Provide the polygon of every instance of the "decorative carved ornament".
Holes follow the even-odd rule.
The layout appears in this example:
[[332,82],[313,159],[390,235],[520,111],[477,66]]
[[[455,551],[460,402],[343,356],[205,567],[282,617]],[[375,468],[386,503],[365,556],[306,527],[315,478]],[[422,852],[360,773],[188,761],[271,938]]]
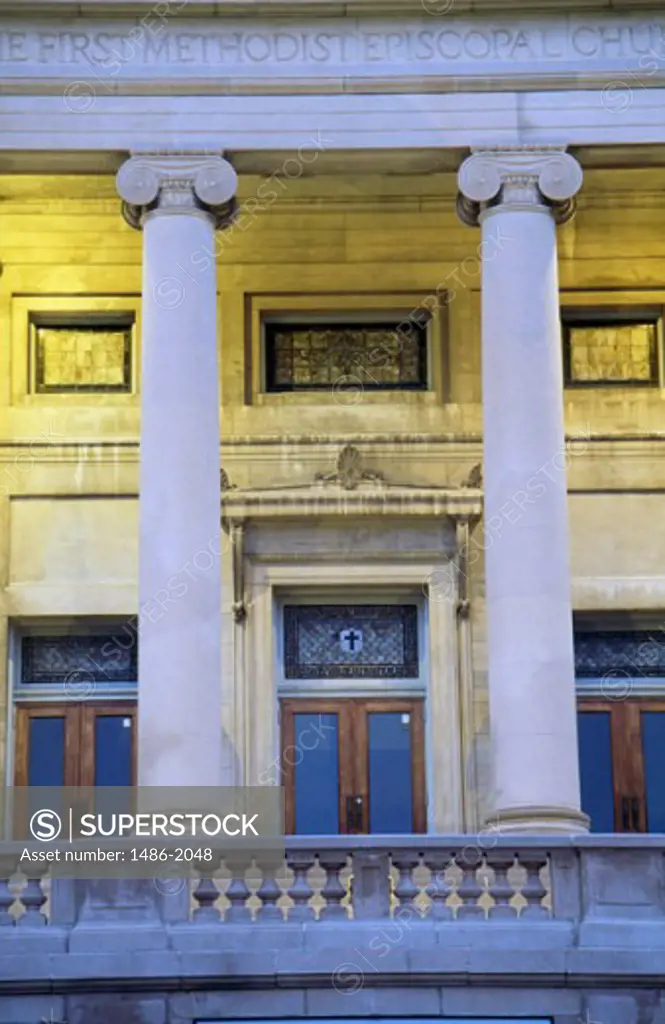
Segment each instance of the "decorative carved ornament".
[[482,489],[483,485],[482,467],[482,463],[477,463],[472,468],[465,479],[461,482],[460,487],[465,488]]
[[320,483],[337,483],[345,490],[355,490],[361,482],[384,483],[384,478],[381,473],[373,472],[364,469],[362,463],[362,453],[354,446],[348,443],[341,450],[338,456],[335,471],[325,474],[318,473],[315,478]]
[[221,156],[193,152],[184,156],[167,153],[154,153],[134,154],[121,166],[116,179],[118,191],[123,201],[122,214],[131,227],[140,228],[146,215],[155,211],[166,214],[202,211],[212,216],[216,228],[226,227],[232,222],[237,212],[236,192],[237,176],[231,164]]
[[549,208],[556,222],[562,223],[574,216],[575,197],[582,184],[582,170],[576,159],[565,151],[564,147],[525,147],[506,149],[497,147],[472,149],[472,154],[462,164],[458,173],[459,192],[456,211],[465,224],[476,226],[486,211],[499,206],[516,210]]
[[458,611],[461,617],[468,615],[469,599],[466,591],[467,573],[466,559],[469,546],[469,530],[482,514],[481,465],[475,465],[463,482],[452,487],[426,486],[388,482],[382,473],[364,469],[361,451],[354,445],[346,444],[339,450],[334,471],[316,474],[312,482],[243,489],[232,484],[226,471],[222,469],[220,478],[222,525],[229,534],[232,544],[233,580],[233,615],[236,623],[243,623],[246,617],[244,540],[246,523],[253,520],[315,516],[374,516],[448,518],[456,524],[458,559],[457,563],[459,600]]

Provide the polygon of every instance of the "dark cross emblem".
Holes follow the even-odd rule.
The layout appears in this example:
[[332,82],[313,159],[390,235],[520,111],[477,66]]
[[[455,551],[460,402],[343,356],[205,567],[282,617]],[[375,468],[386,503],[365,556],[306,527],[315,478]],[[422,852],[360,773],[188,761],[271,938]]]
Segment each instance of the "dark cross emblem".
[[362,631],[356,629],[352,628],[343,629],[340,633],[340,644],[342,649],[345,653],[356,654],[362,650],[363,644],[363,636]]

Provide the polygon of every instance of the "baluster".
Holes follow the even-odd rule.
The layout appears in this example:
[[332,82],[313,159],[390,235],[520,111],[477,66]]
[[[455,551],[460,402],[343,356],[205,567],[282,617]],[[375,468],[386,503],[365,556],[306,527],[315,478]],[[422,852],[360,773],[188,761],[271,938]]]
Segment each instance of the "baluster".
[[340,880],[339,873],[347,865],[347,857],[344,852],[334,851],[323,851],[318,857],[320,865],[326,873],[326,879],[321,894],[326,902],[321,912],[321,916],[326,920],[345,918],[349,916],[346,908],[342,905],[342,901],[346,895],[346,889]]
[[453,919],[453,910],[446,902],[453,889],[451,882],[446,877],[447,870],[454,862],[452,855],[444,851],[428,851],[425,855],[425,862],[431,873],[431,877],[425,891],[432,901],[430,913],[434,921],[448,921]]
[[247,858],[235,858],[226,857],[225,862],[231,873],[230,881],[225,893],[229,905],[226,910],[224,918],[225,923],[250,923],[252,919],[251,909],[247,905],[247,901],[251,894],[245,879],[245,875],[247,867]]
[[473,852],[473,859],[466,857],[464,849],[456,858],[456,862],[462,873],[462,877],[456,893],[462,902],[457,909],[457,918],[461,918],[466,921],[485,920],[485,911],[478,901],[485,889],[478,879],[478,872],[482,865],[482,856],[477,850]]
[[409,907],[421,913],[415,902],[420,890],[413,877],[414,869],[420,865],[421,854],[412,850],[398,850],[392,853],[392,863],[399,869],[399,877],[394,889],[394,893],[398,900],[401,908]]
[[220,894],[219,889],[213,877],[201,875],[194,893],[194,898],[198,905],[193,912],[193,919],[196,924],[215,924],[221,922],[221,913],[216,904]]
[[15,898],[14,894],[10,891],[9,881],[16,869],[16,862],[15,858],[9,858],[5,857],[0,859],[0,927],[5,926],[12,926],[16,923],[9,911],[14,902]]
[[313,920],[313,910],[309,904],[313,891],[307,877],[309,871],[313,865],[315,860],[314,854],[308,851],[293,851],[288,854],[288,863],[294,873],[293,882],[287,893],[293,902],[293,906],[288,909],[288,919],[291,923]]
[[526,878],[521,888],[521,894],[527,905],[523,907],[520,916],[532,919],[545,919],[550,917],[549,912],[542,904],[543,897],[548,893],[541,880],[540,873],[547,863],[546,854],[530,853],[519,858],[520,865],[526,873]]
[[494,850],[486,854],[487,863],[494,869],[494,881],[490,886],[489,891],[494,901],[494,905],[489,910],[489,919],[494,920],[516,920],[517,914],[515,907],[511,905],[511,900],[516,894],[515,886],[509,881],[508,874],[515,864],[515,854],[499,850]]
[[262,881],[257,893],[262,902],[258,915],[261,922],[284,921],[283,909],[277,904],[283,892],[277,881],[276,876],[279,868],[274,865],[267,863],[262,868]]
[[19,897],[25,911],[18,920],[17,924],[22,927],[40,927],[46,924],[46,918],[41,909],[46,902],[47,898],[42,889],[41,869],[31,865],[22,868],[27,878],[26,884]]

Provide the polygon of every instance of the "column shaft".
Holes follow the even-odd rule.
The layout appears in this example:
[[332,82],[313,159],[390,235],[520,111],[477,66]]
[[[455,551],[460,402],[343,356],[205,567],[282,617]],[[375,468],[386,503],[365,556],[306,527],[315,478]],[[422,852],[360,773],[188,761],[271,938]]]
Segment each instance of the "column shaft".
[[482,339],[484,415],[485,546],[491,722],[496,810],[533,809],[537,816],[544,808],[579,808],[579,790],[568,539],[564,430],[563,426],[556,239],[554,223],[549,211],[510,211],[499,207],[483,216],[483,236],[494,236],[498,227],[504,240],[494,259],[484,262],[482,290]]
[[190,279],[178,270],[196,251],[214,252],[214,230],[211,218],[202,211],[165,215],[157,211],[146,216],[144,224],[143,312],[140,495],[139,605],[142,610],[139,655],[139,782],[144,785],[212,785],[221,783],[221,614],[219,454],[220,439],[215,266],[211,260]]
[[460,171],[460,185],[467,202],[475,203],[482,230],[482,341],[484,424],[484,520],[490,720],[493,761],[493,820],[503,829],[522,831],[568,831],[586,828],[580,805],[567,505],[566,457],[562,394],[562,365],[554,199],[567,202],[566,213],[581,181],[577,164],[564,153],[512,152],[472,155]]
[[233,195],[236,173],[221,157],[150,155],[131,158],[117,175],[128,222],[143,229],[143,268],[139,565],[139,645],[138,776],[140,785],[199,787],[232,783],[231,747],[222,727],[220,459],[220,405],[217,345],[215,230],[217,203],[227,202]]

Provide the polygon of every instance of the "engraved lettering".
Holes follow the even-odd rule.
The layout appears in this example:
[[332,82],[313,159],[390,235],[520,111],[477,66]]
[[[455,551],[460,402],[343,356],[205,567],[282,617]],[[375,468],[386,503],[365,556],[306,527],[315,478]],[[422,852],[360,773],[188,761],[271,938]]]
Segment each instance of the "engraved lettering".
[[486,34],[475,30],[468,33],[465,46],[466,51],[470,56],[478,58],[484,58],[489,56],[491,49],[490,42]]
[[331,37],[325,33],[318,33],[312,41],[314,48],[311,52],[312,59],[318,61],[326,61],[330,59],[331,54],[330,41]]
[[600,35],[604,54],[610,54],[613,50],[615,56],[621,56],[624,54],[623,45],[623,36],[621,30],[615,28],[611,29],[604,27],[600,31]]
[[299,52],[299,45],[298,40],[295,36],[285,33],[277,33],[274,40],[275,48],[275,59],[280,62],[291,61],[295,60]]
[[544,56],[551,58],[560,58],[564,56],[564,54],[560,47],[554,44],[559,41],[553,39],[548,30],[543,30],[541,36]]
[[494,51],[497,57],[505,58],[510,55],[511,50],[510,45],[512,40],[511,33],[504,29],[500,29],[493,32]]
[[518,56],[518,48],[526,49],[526,55],[531,57],[534,56],[530,39],[526,33],[520,30],[516,35],[510,55],[513,60]]
[[382,44],[384,41],[379,33],[364,33],[364,50],[365,60],[380,61],[385,59],[385,54],[382,48]]
[[588,27],[580,27],[573,32],[572,39],[572,47],[580,54],[587,57],[594,56],[598,53],[599,47],[598,35],[596,30]]
[[405,55],[407,48],[405,35],[401,33],[389,33],[386,37],[386,44],[387,58],[390,60],[398,60]]
[[462,42],[458,33],[451,30],[440,32],[437,42],[439,52],[444,59],[458,59],[462,53]]
[[240,63],[242,61],[241,34],[238,32],[234,33],[227,33],[217,36],[216,40],[219,50],[219,58],[222,63],[231,62],[236,62]]
[[265,36],[254,34],[247,37],[245,43],[245,50],[250,60],[254,62],[262,62],[270,58],[271,52],[270,44]]
[[168,62],[169,58],[169,49],[170,39],[165,36],[160,39],[154,39],[150,38],[146,39],[144,49],[144,63],[158,62],[164,59]]
[[48,63],[51,61],[54,51],[56,51],[58,43],[58,37],[53,33],[41,33],[38,38],[39,44],[39,56],[38,58],[40,63]]
[[177,58],[180,63],[194,63],[197,58],[194,48],[195,42],[201,40],[200,36],[191,34],[181,33],[176,36]]
[[621,77],[641,83],[648,75],[665,74],[665,17],[590,16],[569,24],[563,19],[490,19],[454,14],[439,24],[416,17],[376,26],[368,22],[331,18],[320,31],[317,21],[284,22],[258,19],[254,22],[177,19],[173,15],[186,7],[186,0],[156,0],[149,13],[132,23],[121,19],[90,23],[90,32],[77,27],[89,24],[80,18],[59,29],[46,22],[41,28],[19,20],[0,22],[0,57],[10,75],[14,66],[21,65],[20,76],[25,77],[26,65],[33,65],[37,77],[46,65],[65,77],[72,74],[72,67],[83,68],[90,79],[122,75],[130,81],[138,75],[163,75],[170,68],[186,68],[189,77],[204,76],[212,66],[220,75],[235,67],[272,75],[310,74],[323,64],[347,65],[354,75],[371,76],[380,62],[416,73],[416,65],[427,65],[427,74],[451,73],[446,64],[459,63],[459,75],[474,74],[474,65],[501,65],[505,75],[513,74],[512,66],[540,61],[544,74],[553,63],[565,61],[567,74],[572,63],[607,62],[607,69],[616,72],[616,61],[623,61]]
[[434,42],[432,33],[428,31],[420,31],[417,36],[418,44],[419,42],[425,51],[417,49],[414,55],[416,60],[426,60],[434,58]]
[[25,32],[9,32],[9,59],[13,61],[23,62],[29,60],[29,55],[26,51],[26,45],[27,41]]

